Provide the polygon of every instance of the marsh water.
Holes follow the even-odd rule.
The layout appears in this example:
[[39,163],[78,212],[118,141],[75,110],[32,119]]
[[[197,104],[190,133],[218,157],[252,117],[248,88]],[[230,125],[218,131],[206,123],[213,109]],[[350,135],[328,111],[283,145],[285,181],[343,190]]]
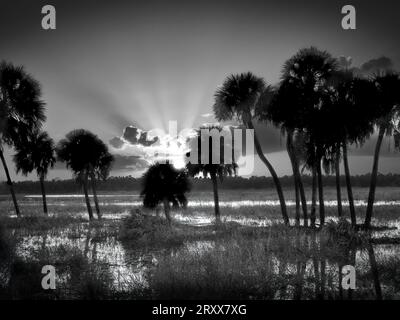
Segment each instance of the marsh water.
[[[119,221],[128,216],[132,208],[142,206],[138,195],[99,195],[100,202],[103,212],[103,224],[94,227],[86,221],[55,230],[35,232],[19,228],[12,230],[13,235],[17,240],[16,254],[26,261],[41,263],[43,261],[59,261],[70,255],[78,254],[97,274],[100,278],[104,276],[114,292],[123,293],[141,291],[148,291],[151,298],[151,285],[149,281],[155,269],[160,268],[160,264],[182,255],[192,255],[195,259],[211,252],[217,247],[225,251],[231,248],[226,241],[212,240],[204,240],[184,241],[180,246],[137,246],[133,243],[128,245],[119,239],[117,229]],[[400,251],[400,245],[392,239],[400,239],[400,218],[390,218],[383,221],[374,220],[376,226],[383,225],[388,228],[372,232],[370,245],[366,247],[353,247],[339,254],[337,259],[333,256],[316,256],[299,259],[287,257],[271,251],[268,258],[268,271],[286,281],[274,293],[272,299],[348,299],[381,298],[400,299],[400,280],[395,270],[399,265],[397,261]],[[213,203],[205,198],[189,201],[190,214],[181,211],[175,213],[174,218],[178,224],[187,225],[199,228],[213,224],[212,210],[202,211],[203,207],[212,209]],[[53,215],[61,214],[60,208],[68,209],[69,214],[86,218],[86,209],[81,195],[48,195],[49,210]],[[280,221],[278,217],[226,214],[223,221],[255,228],[269,226]],[[221,201],[221,207],[237,209],[280,205],[275,201],[239,200]],[[340,285],[343,276],[340,271],[344,265],[354,265],[356,272],[356,290],[343,290]],[[57,283],[60,289],[65,285],[66,291],[73,271],[68,269],[57,273]],[[40,207],[41,195],[26,195],[21,202],[21,207]],[[301,246],[319,246],[319,236],[308,235],[298,240],[302,242]],[[376,207],[390,207],[400,211],[400,201],[377,201]],[[366,206],[364,200],[359,200],[354,203],[358,207]],[[336,205],[335,201],[326,201],[327,207]],[[288,206],[295,206],[294,201],[288,201]],[[332,216],[327,219],[338,220]]]

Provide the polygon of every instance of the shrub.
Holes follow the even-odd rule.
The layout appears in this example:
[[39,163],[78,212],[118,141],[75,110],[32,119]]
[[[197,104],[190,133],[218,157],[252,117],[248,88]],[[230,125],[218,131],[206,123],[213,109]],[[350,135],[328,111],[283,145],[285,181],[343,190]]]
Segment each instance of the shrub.
[[139,210],[132,210],[129,217],[125,218],[120,229],[119,236],[120,240],[133,240],[139,243],[145,244],[174,243],[179,244],[183,242],[179,238],[177,231],[171,228],[166,220],[160,217],[142,214]]

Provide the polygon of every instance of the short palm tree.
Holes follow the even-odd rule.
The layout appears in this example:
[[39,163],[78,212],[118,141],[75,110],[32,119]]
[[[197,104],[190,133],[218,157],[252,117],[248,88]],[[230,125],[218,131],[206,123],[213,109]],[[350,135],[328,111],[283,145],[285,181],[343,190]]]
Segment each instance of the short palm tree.
[[24,138],[25,141],[16,147],[17,152],[14,156],[14,161],[16,165],[17,173],[22,172],[25,176],[35,170],[39,179],[41,188],[43,204],[43,209],[45,214],[48,214],[44,181],[48,173],[49,168],[53,168],[56,161],[54,141],[49,136],[47,132],[43,132],[36,130]]
[[0,63],[0,156],[12,197],[16,214],[19,215],[20,213],[13,185],[4,155],[4,146],[13,147],[21,143],[21,138],[25,137],[34,130],[41,127],[46,118],[44,113],[45,109],[43,101],[41,99],[41,89],[39,83],[20,66],[17,67],[4,61]]
[[378,96],[378,104],[375,115],[375,123],[378,128],[378,137],[375,150],[374,157],[368,200],[366,215],[364,225],[366,228],[370,228],[371,223],[377,178],[379,158],[380,149],[385,134],[390,135],[393,133],[394,125],[394,117],[398,116],[400,111],[400,78],[399,74],[393,73],[388,73],[384,75],[379,75],[375,77],[374,82],[377,88]]
[[141,195],[143,198],[143,203],[144,207],[153,209],[162,204],[164,207],[164,212],[169,225],[171,226],[172,222],[170,214],[171,206],[176,207],[186,207],[187,203],[186,193],[190,190],[190,187],[186,173],[184,171],[175,169],[171,164],[167,163],[163,164],[157,163],[149,167],[150,168],[143,174],[143,188]]
[[[219,158],[219,163],[213,164],[213,156],[218,155],[213,148],[212,135],[211,130],[215,130],[220,133],[224,130],[219,126],[211,126],[207,127],[202,127],[197,132],[197,134],[191,142],[198,145],[193,149],[198,151],[198,159],[202,159],[202,150],[201,146],[203,145],[202,140],[207,139],[209,148],[208,153],[208,159],[207,163],[188,163],[186,167],[190,176],[194,177],[200,174],[206,178],[210,177],[213,186],[214,204],[216,223],[220,223],[221,221],[219,203],[218,183],[218,179],[222,182],[224,177],[235,175],[238,166],[231,158],[230,161],[225,161],[224,156],[224,147],[226,146],[231,149],[234,146],[224,145],[232,142],[220,141]],[[204,132],[206,131],[201,129],[210,130],[208,134],[201,134],[202,130]],[[231,153],[233,156],[233,148]]]
[[82,185],[85,197],[88,213],[91,220],[93,219],[93,215],[88,194],[88,180],[90,176],[92,187],[96,210],[99,219],[101,218],[96,189],[96,178],[100,178],[104,180],[108,177],[112,163],[114,159],[112,155],[108,151],[107,145],[94,134],[89,131],[82,129],[78,129],[72,131],[66,135],[66,138],[61,140],[57,147],[57,155],[59,160],[66,163],[67,168],[71,169],[78,182]]
[[[248,129],[254,130],[254,126],[253,122],[257,115],[257,107],[259,100],[263,95],[267,89],[266,85],[263,79],[256,76],[250,72],[238,74],[227,77],[222,86],[215,92],[215,102],[213,108],[215,116],[218,121],[226,121],[234,119],[243,124]],[[285,224],[289,224],[289,220],[283,192],[280,181],[272,165],[264,154],[256,132],[254,132],[254,144],[258,155],[269,171],[273,179],[278,195],[280,203],[282,216]]]

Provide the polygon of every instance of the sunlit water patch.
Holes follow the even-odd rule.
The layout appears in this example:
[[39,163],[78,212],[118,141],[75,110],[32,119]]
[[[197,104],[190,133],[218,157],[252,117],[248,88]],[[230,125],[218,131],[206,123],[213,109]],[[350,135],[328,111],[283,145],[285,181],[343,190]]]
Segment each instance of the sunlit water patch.
[[[140,195],[98,195],[100,205],[105,206],[109,205],[138,207],[142,206],[142,201],[138,199]],[[272,207],[276,207],[280,206],[279,200],[232,200],[228,201],[220,201],[219,205],[223,208],[261,207],[267,206]],[[84,195],[66,195],[62,194],[60,195],[49,195],[49,205],[54,206],[65,206],[71,203],[75,199],[81,199],[82,203],[79,205],[86,206],[83,201]],[[214,202],[206,200],[189,200],[188,207],[193,208],[207,208],[214,207]],[[400,206],[400,201],[376,201],[374,205],[378,207],[393,206]],[[355,200],[353,204],[357,207],[367,207],[367,201],[363,200]],[[328,200],[324,202],[325,206],[330,207],[337,207],[337,200]],[[33,200],[41,199],[42,195],[26,195],[24,199]],[[285,204],[289,207],[292,207],[296,205],[295,201],[287,200]],[[346,206],[349,205],[348,201],[343,201],[341,205]],[[306,203],[311,206],[311,200]],[[103,200],[105,199],[113,199],[111,200]],[[319,205],[318,200],[316,205]]]
[[80,237],[71,236],[71,230],[66,229],[55,235],[24,235],[20,240],[16,249],[17,255],[29,261],[37,261],[44,250],[56,254],[60,248],[70,248],[73,250],[78,250],[89,262],[94,264],[99,267],[103,267],[110,271],[113,278],[113,284],[116,290],[123,290],[131,288],[134,285],[144,287],[148,285],[145,275],[149,260],[144,259],[144,255],[131,256],[127,256],[125,250],[120,242],[112,237],[106,238],[99,241],[96,237],[94,230],[87,230],[81,233]]

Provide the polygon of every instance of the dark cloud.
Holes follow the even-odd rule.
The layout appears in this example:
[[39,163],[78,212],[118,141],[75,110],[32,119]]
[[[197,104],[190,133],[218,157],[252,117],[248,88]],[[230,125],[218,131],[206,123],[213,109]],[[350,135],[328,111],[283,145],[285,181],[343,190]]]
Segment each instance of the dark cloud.
[[361,65],[360,70],[365,73],[374,73],[381,70],[387,71],[385,70],[391,70],[393,67],[393,63],[391,59],[387,57],[382,56],[382,57],[376,59],[372,59]]
[[159,140],[157,136],[152,139],[148,139],[148,132],[137,128],[132,126],[129,126],[125,128],[122,138],[128,142],[133,145],[137,145],[150,146],[157,142]]
[[[394,136],[388,136],[384,137],[381,148],[380,152],[380,156],[388,158],[395,157],[399,157],[399,154],[397,146],[398,142],[398,139],[395,134]],[[377,141],[377,136],[375,135],[369,139],[360,147],[353,145],[350,148],[350,154],[356,156],[368,156],[372,159],[375,149]]]
[[112,138],[109,142],[110,145],[115,148],[118,149],[122,148],[124,144],[124,142],[121,138],[117,137],[113,137],[115,138]]
[[116,137],[112,138],[109,142],[111,146],[117,149],[121,149],[125,143],[132,145],[139,145],[147,147],[152,145],[159,141],[159,137],[156,137],[149,139],[148,132],[133,126],[128,126],[124,129],[122,137]]
[[[370,76],[376,74],[378,74],[384,71],[390,71],[394,69],[394,65],[393,61],[389,58],[384,56],[381,57],[369,60],[361,65],[360,67],[355,67],[351,69],[357,75],[366,76]],[[347,63],[345,61],[341,56],[339,59],[339,65],[346,67],[349,67],[349,65],[343,65]]]

